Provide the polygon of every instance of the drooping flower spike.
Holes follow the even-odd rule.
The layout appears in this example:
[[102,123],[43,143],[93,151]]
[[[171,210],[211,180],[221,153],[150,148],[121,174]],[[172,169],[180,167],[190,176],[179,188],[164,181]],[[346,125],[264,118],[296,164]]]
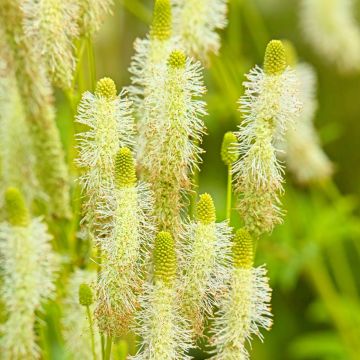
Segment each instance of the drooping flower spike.
[[2,335],[0,339],[0,350],[3,360],[39,359],[41,355],[41,351],[37,341],[37,336],[34,329],[36,318],[36,312],[41,311],[43,302],[52,298],[55,292],[55,277],[58,266],[58,259],[51,247],[51,237],[48,233],[46,226],[40,218],[31,219],[22,194],[15,188],[8,188],[5,194],[5,202],[7,221],[0,225],[0,250],[2,277],[3,282],[1,288],[0,295],[6,314],[6,319],[2,326]]
[[294,127],[290,127],[287,131],[285,139],[284,152],[287,166],[299,183],[306,184],[323,181],[329,178],[334,170],[331,162],[321,147],[319,139],[314,126],[314,118],[318,106],[316,98],[316,91],[317,81],[315,71],[312,66],[306,63],[298,63],[295,49],[289,42],[285,42],[286,48],[290,65],[295,69],[300,86],[299,98],[303,105],[299,118]]
[[78,35],[78,28],[77,21],[79,14],[79,7],[76,1],[70,0],[41,0],[37,1],[29,0],[22,1],[22,10],[24,14],[24,27],[25,35],[33,45],[36,51],[40,53],[45,59],[48,73],[56,85],[65,89],[71,87],[75,66],[75,62],[73,41]]
[[181,40],[181,44],[187,53],[202,61],[204,64],[208,62],[210,53],[218,54],[221,44],[221,40],[217,30],[224,29],[227,24],[226,14],[227,12],[227,0],[173,0],[174,12],[174,33],[179,36]]
[[229,289],[230,293],[226,293],[221,300],[220,304],[218,317],[215,318],[214,335],[214,344],[216,348],[216,354],[213,359],[220,360],[249,360],[249,353],[246,346],[251,344],[253,335],[257,336],[263,341],[263,336],[260,331],[261,329],[270,330],[272,323],[270,308],[271,292],[266,275],[266,269],[264,265],[256,268],[253,265],[254,258],[253,241],[249,233],[244,229],[239,229],[236,233],[233,242],[233,268],[230,281]]
[[99,210],[99,217],[104,221],[104,234],[96,239],[97,245],[101,250],[102,260],[97,286],[97,300],[95,312],[100,331],[110,336],[121,336],[126,330],[138,305],[137,295],[142,286],[143,280],[143,266],[149,255],[149,251],[154,232],[152,213],[153,209],[153,200],[152,195],[147,184],[137,181],[135,170],[135,165],[131,151],[125,147],[118,151],[115,162],[115,189],[105,199],[106,205]]
[[172,236],[167,232],[161,232],[156,236],[153,258],[153,279],[145,285],[143,296],[141,298],[141,310],[137,316],[138,325],[135,331],[141,336],[142,340],[139,350],[136,356],[131,359],[136,360],[153,360],[166,359],[173,360],[182,359],[187,360],[191,358],[186,354],[189,349],[191,344],[190,335],[187,329],[188,326],[181,316],[179,311],[181,310],[177,295],[179,285],[177,281],[178,266],[175,250],[175,242]]
[[341,72],[348,72],[360,70],[360,28],[356,21],[354,14],[355,5],[353,0],[301,0],[300,19],[304,35],[311,46],[327,61],[336,65]]
[[167,61],[167,68],[163,79],[153,78],[151,87],[157,89],[145,98],[144,106],[153,110],[145,115],[150,114],[149,118],[145,118],[144,133],[139,142],[143,145],[143,149],[140,153],[140,165],[144,172],[144,177],[150,183],[155,194],[155,211],[159,228],[171,231],[174,235],[179,234],[181,226],[181,211],[185,208],[184,196],[188,195],[191,185],[191,175],[201,160],[200,156],[202,149],[198,146],[201,142],[204,131],[204,124],[202,118],[206,114],[204,101],[200,100],[205,91],[201,71],[201,66],[199,62],[194,63],[185,57],[183,52],[175,50],[170,55]]
[[240,100],[240,109],[244,118],[237,134],[239,141],[240,158],[234,166],[236,190],[240,196],[238,207],[247,229],[257,236],[264,232],[271,232],[274,226],[282,221],[282,212],[279,196],[282,192],[283,172],[282,166],[276,156],[278,151],[276,145],[284,136],[287,129],[293,125],[299,114],[301,109],[298,92],[298,84],[296,73],[287,66],[285,49],[281,41],[273,40],[268,45],[265,53],[264,70],[256,66],[247,76],[248,81],[244,82],[245,94]]
[[131,103],[126,97],[126,93],[123,92],[117,96],[115,83],[109,78],[103,78],[97,82],[95,93],[85,92],[79,106],[76,121],[87,126],[90,129],[78,135],[79,147],[79,153],[77,162],[84,171],[80,178],[80,180],[85,198],[86,220],[92,228],[98,223],[96,211],[97,212],[105,198],[111,194],[114,188],[115,158],[120,146],[133,146],[134,126],[132,115]]
[[182,293],[183,313],[192,325],[193,335],[198,336],[203,333],[204,319],[213,315],[213,310],[217,299],[221,292],[225,290],[224,287],[230,272],[231,245],[230,247],[231,229],[226,222],[216,223],[216,218],[215,209],[212,198],[209,194],[202,194],[197,204],[196,215],[196,220],[186,225],[184,237],[180,242],[180,266],[184,273],[182,279]]

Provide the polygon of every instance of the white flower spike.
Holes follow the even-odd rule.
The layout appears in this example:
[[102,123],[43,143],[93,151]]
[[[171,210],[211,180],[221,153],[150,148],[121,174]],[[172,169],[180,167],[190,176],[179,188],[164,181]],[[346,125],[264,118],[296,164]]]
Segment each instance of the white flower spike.
[[240,159],[235,163],[234,168],[237,192],[240,196],[239,205],[239,210],[247,229],[257,236],[263,233],[272,231],[275,225],[282,221],[282,213],[279,196],[283,190],[282,186],[283,178],[283,168],[276,156],[277,150],[276,143],[283,138],[287,129],[293,125],[301,110],[298,92],[298,84],[296,73],[287,66],[285,50],[281,41],[273,40],[268,45],[265,53],[264,70],[256,66],[247,76],[248,81],[244,82],[245,94],[240,100],[240,109],[244,117],[243,123],[239,127],[237,134],[239,141]]

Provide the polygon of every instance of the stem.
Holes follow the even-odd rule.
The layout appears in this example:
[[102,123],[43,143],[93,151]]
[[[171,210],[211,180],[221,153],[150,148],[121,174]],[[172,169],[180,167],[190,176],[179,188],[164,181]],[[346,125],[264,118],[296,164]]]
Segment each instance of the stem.
[[89,320],[90,331],[91,337],[91,345],[93,357],[94,360],[96,360],[95,343],[94,330],[93,326],[93,322],[89,306],[86,306],[87,315]]
[[93,44],[92,40],[89,36],[87,39],[87,50],[89,66],[91,89],[91,91],[94,91],[95,87],[96,79],[96,73],[95,58]]
[[231,215],[232,197],[232,166],[230,163],[228,166],[227,186],[227,192],[226,211],[226,218],[228,219],[229,225],[231,221]]
[[101,332],[101,347],[102,359],[104,360],[105,358],[105,341],[104,336]]
[[110,360],[111,356],[112,342],[112,338],[113,337],[109,336],[108,335],[106,343],[105,356],[105,360]]

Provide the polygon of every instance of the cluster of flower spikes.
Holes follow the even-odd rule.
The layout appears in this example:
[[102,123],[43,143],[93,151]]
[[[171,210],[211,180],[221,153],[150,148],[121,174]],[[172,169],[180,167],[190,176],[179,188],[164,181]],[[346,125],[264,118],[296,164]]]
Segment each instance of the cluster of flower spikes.
[[244,229],[239,229],[234,236],[232,252],[233,258],[233,267],[229,282],[229,292],[222,297],[219,303],[219,312],[218,316],[215,320],[213,342],[216,349],[216,354],[213,359],[220,360],[249,360],[249,354],[246,348],[246,342],[250,344],[253,335],[258,336],[262,341],[263,337],[259,328],[269,330],[272,324],[270,308],[271,292],[266,275],[266,270],[264,266],[254,267],[254,248],[253,240],[248,231]]
[[129,148],[123,147],[117,153],[115,163],[115,187],[112,192],[107,198],[107,205],[101,209],[101,214],[105,230],[105,236],[97,238],[97,242],[101,252],[101,267],[97,284],[97,299],[95,313],[100,331],[111,336],[120,336],[127,331],[129,324],[138,305],[138,294],[143,282],[143,268],[146,260],[149,256],[149,251],[154,231],[152,215],[153,205],[152,195],[147,184],[137,181],[133,156]]
[[8,220],[0,225],[0,253],[2,272],[2,284],[0,295],[6,314],[6,320],[2,325],[2,336],[0,340],[0,352],[4,360],[18,360],[26,358],[36,359],[40,358],[40,349],[34,327],[37,320],[36,313],[42,310],[42,303],[52,298],[55,292],[55,279],[58,266],[58,259],[51,247],[51,237],[48,233],[46,226],[40,218],[31,219],[22,194],[15,188],[7,188],[5,195],[5,207]]
[[141,309],[137,315],[137,326],[135,330],[142,338],[138,353],[133,359],[138,360],[177,359],[190,359],[187,353],[191,345],[191,336],[188,330],[189,326],[183,318],[181,314],[181,307],[178,300],[178,263],[175,248],[175,242],[170,233],[162,231],[157,234],[153,254],[153,275],[151,280],[144,285],[144,292],[140,299]]
[[296,121],[301,109],[301,103],[299,99],[299,88],[296,72],[287,66],[285,48],[280,40],[271,40],[266,49],[264,63],[264,70],[256,66],[247,76],[248,81],[244,83],[246,89],[244,95],[240,100],[241,109],[244,119],[237,133],[239,143],[240,159],[235,163],[234,167],[236,190],[240,195],[238,207],[246,228],[257,237],[264,232],[271,232],[275,225],[281,222],[283,213],[279,196],[283,190],[283,168],[277,157],[278,150],[277,145],[283,138],[288,128]]
[[196,209],[196,219],[185,225],[185,231],[179,245],[180,249],[180,267],[183,271],[182,280],[182,290],[181,299],[185,318],[191,323],[193,333],[196,337],[203,333],[204,323],[204,319],[213,316],[213,311],[218,296],[224,289],[229,274],[230,264],[231,244],[230,246],[231,230],[227,221],[220,223],[216,223],[216,216],[214,203],[210,195],[206,193],[200,196]]

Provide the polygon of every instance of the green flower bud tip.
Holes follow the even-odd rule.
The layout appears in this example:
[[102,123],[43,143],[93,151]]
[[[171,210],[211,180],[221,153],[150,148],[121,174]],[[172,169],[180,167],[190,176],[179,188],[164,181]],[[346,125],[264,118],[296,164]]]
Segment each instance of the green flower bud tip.
[[118,188],[130,187],[134,186],[137,180],[134,160],[130,149],[126,147],[122,147],[118,152],[116,156],[115,167],[115,178],[116,184]]
[[291,41],[287,40],[282,40],[283,45],[285,49],[286,57],[286,61],[289,66],[294,67],[295,67],[298,61],[298,58],[296,49]]
[[151,29],[151,36],[159,40],[166,40],[170,38],[172,29],[172,20],[171,5],[170,0],[156,0],[154,8],[153,19]]
[[29,212],[26,206],[24,198],[20,191],[16,188],[11,187],[6,190],[5,195],[5,204],[6,214],[8,222],[14,226],[26,227],[30,221],[30,217]]
[[234,146],[234,145],[238,143],[238,141],[236,135],[232,132],[226,132],[224,136],[221,149],[221,157],[223,161],[226,165],[230,165],[235,162],[238,158],[239,157],[239,153]]
[[254,256],[253,245],[253,241],[251,236],[248,231],[243,228],[237,231],[234,237],[233,242],[233,250],[232,248],[233,254],[234,266],[237,268],[241,268],[250,269],[253,265]]
[[117,91],[116,86],[114,82],[111,78],[105,77],[104,77],[97,82],[95,92],[96,95],[104,97],[109,99],[113,99],[116,97]]
[[175,245],[174,240],[170,233],[166,232],[159,232],[157,236],[155,241],[154,256],[154,280],[161,280],[169,285],[175,279],[176,275],[176,262]]
[[87,284],[84,283],[79,286],[79,303],[83,306],[90,306],[93,302],[93,292],[91,288],[88,284]]
[[184,53],[183,52],[178,50],[174,50],[169,56],[168,61],[168,66],[174,68],[184,68],[185,66],[186,61],[186,57]]
[[287,65],[286,60],[286,55],[285,48],[283,44],[280,40],[273,40],[268,43],[265,53],[264,62],[264,70],[266,74],[271,75],[277,75],[282,73],[285,69]]
[[213,223],[216,221],[216,213],[214,204],[211,195],[210,195],[206,193],[201,195],[200,194],[200,198],[197,204],[196,213],[196,217],[197,221],[205,225]]

